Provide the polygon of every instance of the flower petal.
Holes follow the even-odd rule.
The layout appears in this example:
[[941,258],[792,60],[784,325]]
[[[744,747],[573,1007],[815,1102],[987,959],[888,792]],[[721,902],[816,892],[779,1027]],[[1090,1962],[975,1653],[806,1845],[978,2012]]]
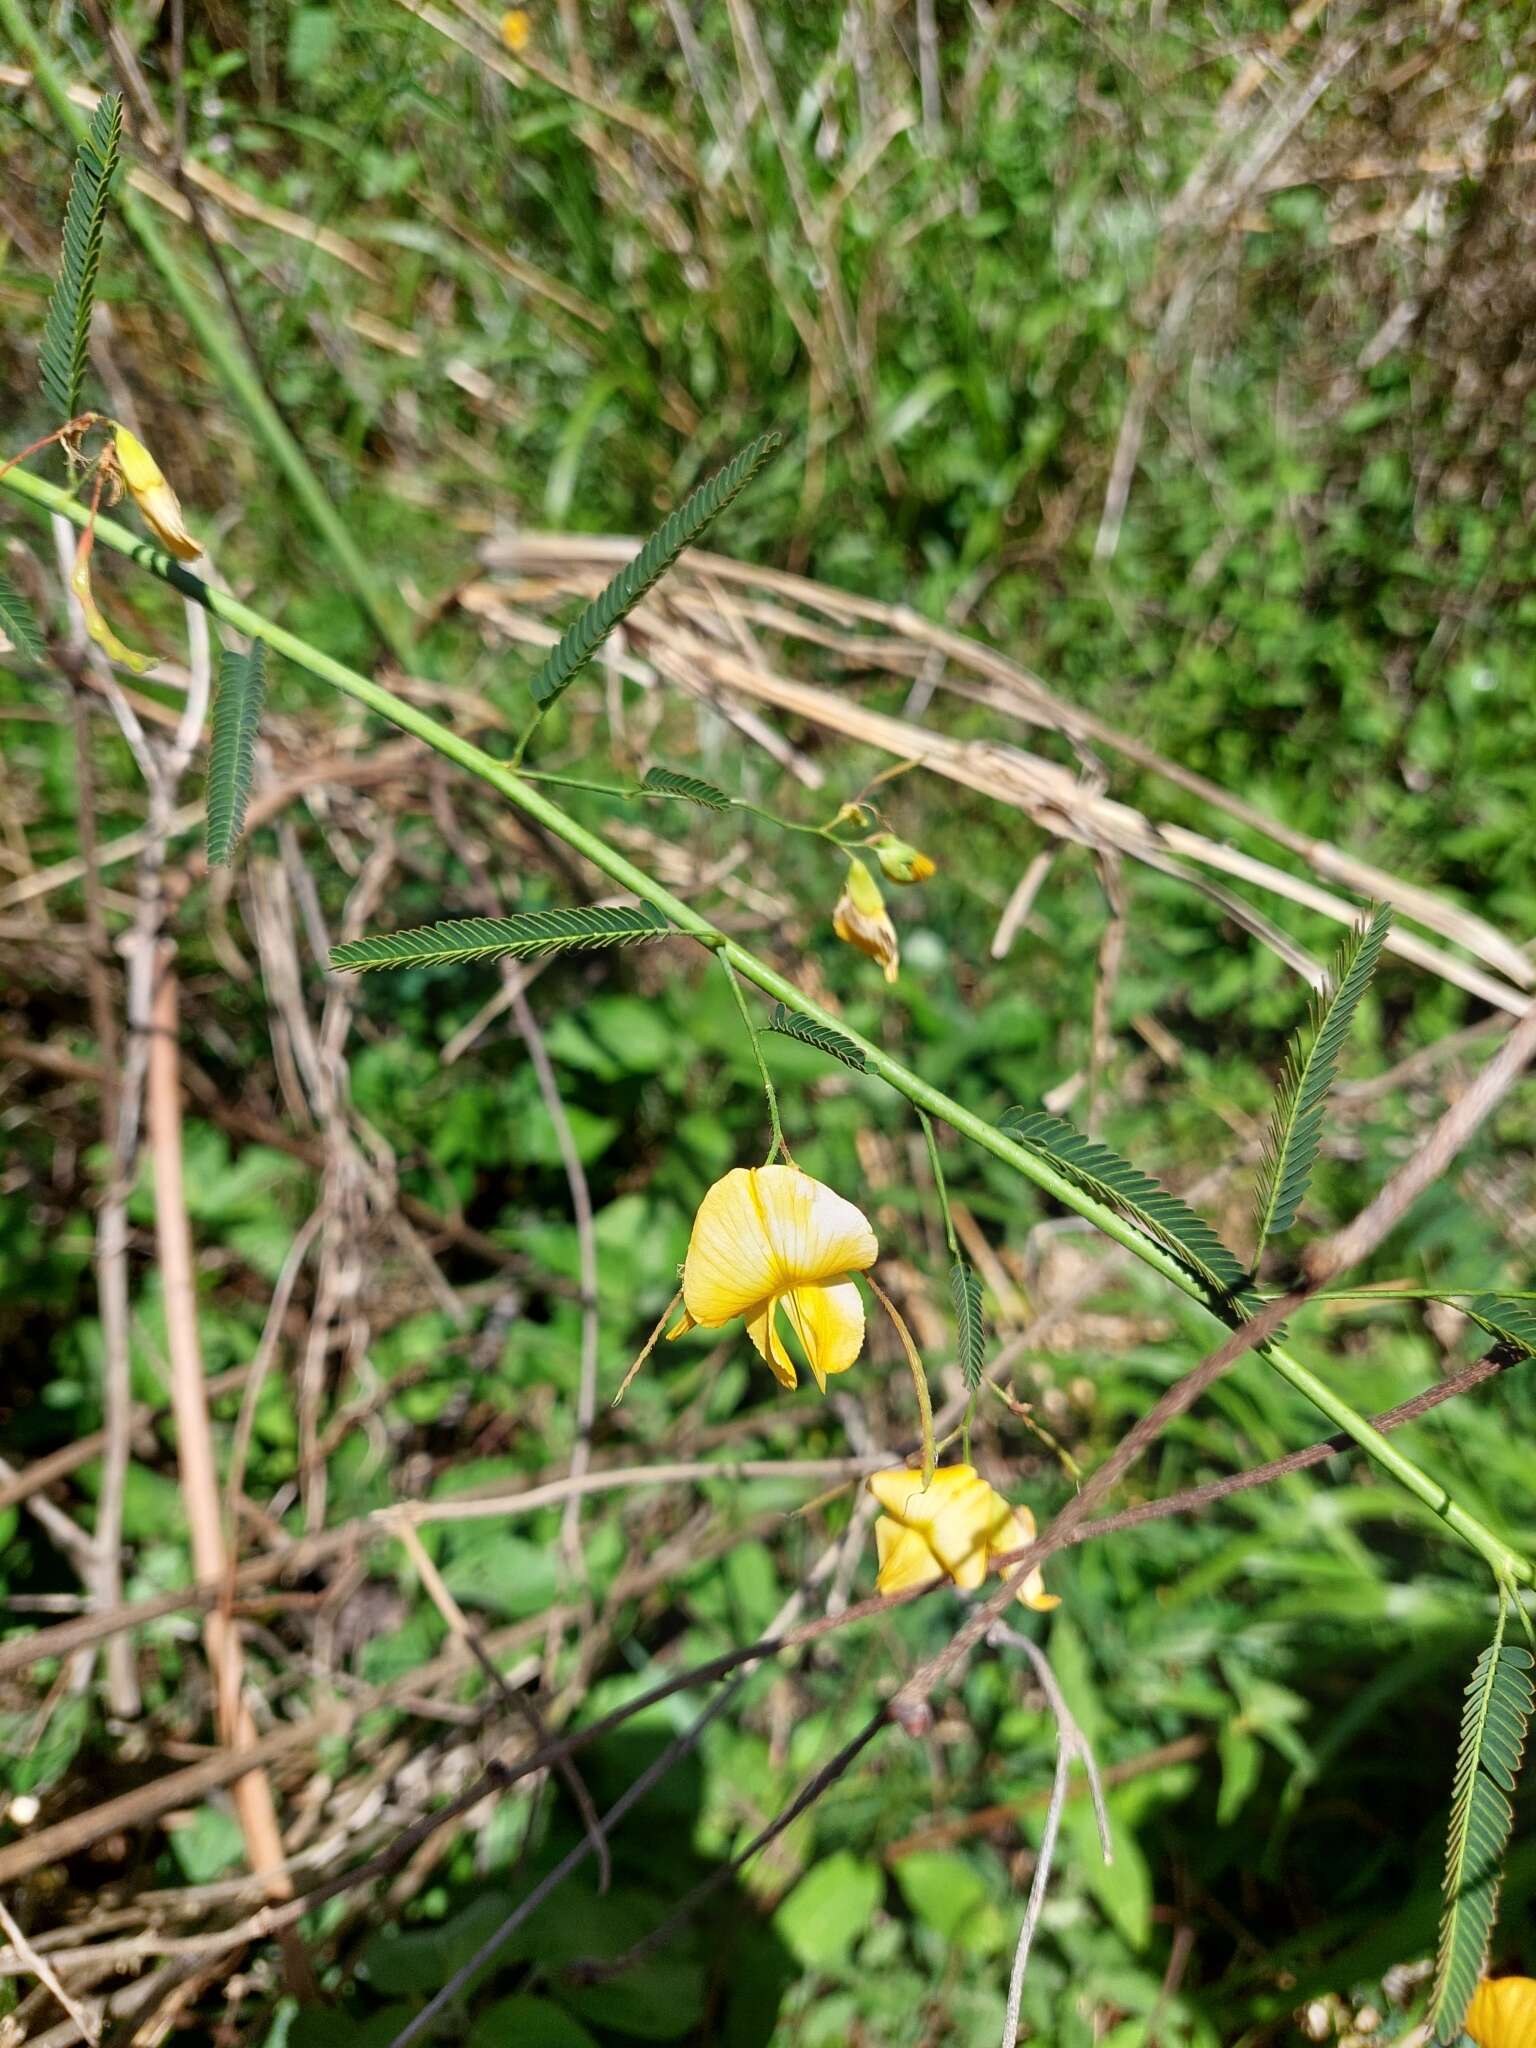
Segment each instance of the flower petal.
[[747,1330],[752,1343],[771,1368],[782,1385],[793,1389],[797,1384],[797,1371],[777,1330],[776,1321],[779,1299],[776,1295],[747,1311]]
[[780,1270],[769,1238],[763,1205],[753,1184],[757,1176],[752,1169],[733,1169],[708,1190],[697,1212],[684,1265],[683,1290],[685,1305],[696,1323],[715,1327],[766,1303],[776,1290]]
[[855,1282],[848,1280],[829,1285],[805,1285],[782,1296],[783,1308],[803,1348],[817,1385],[824,1392],[828,1375],[845,1371],[855,1362],[863,1346],[865,1326],[864,1306]]
[[95,599],[91,582],[89,554],[84,551],[78,554],[70,578],[70,586],[80,603],[87,633],[109,658],[140,674],[153,667],[158,657],[129,648],[113,630]]
[[179,501],[150,452],[127,428],[118,423],[115,430],[115,450],[124,482],[148,525],[167,550],[181,560],[195,559],[204,551],[186,527]]
[[875,1523],[878,1569],[876,1585],[878,1593],[888,1596],[916,1587],[932,1584],[944,1576],[943,1568],[932,1555],[919,1533],[882,1516]]
[[870,1224],[857,1206],[794,1166],[776,1165],[748,1171],[776,1264],[776,1282],[781,1293],[808,1284],[824,1284],[873,1265],[879,1248]]
[[966,1475],[966,1484],[954,1487],[929,1526],[928,1539],[935,1553],[962,1589],[973,1590],[983,1581],[993,1552],[1004,1547],[1012,1512],[1001,1496],[970,1467],[954,1467],[945,1469]]
[[1483,1980],[1478,1987],[1464,2020],[1464,2030],[1480,2048],[1531,2048],[1536,2042],[1536,1980],[1522,1977]]

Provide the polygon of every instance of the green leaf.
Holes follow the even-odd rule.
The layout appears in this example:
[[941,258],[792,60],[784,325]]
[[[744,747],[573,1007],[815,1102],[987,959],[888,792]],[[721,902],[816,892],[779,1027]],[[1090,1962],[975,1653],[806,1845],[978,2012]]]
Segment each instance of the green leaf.
[[774,1913],[774,1929],[804,1969],[835,1973],[849,1962],[853,1949],[867,1931],[880,1904],[884,1886],[879,1866],[844,1849],[813,1865]]
[[254,640],[248,652],[225,649],[221,652],[219,686],[214,708],[206,794],[206,847],[209,866],[228,864],[243,829],[254,769],[254,753],[264,701],[266,678],[264,641]]
[[661,766],[652,766],[644,776],[643,787],[660,795],[684,799],[711,809],[722,811],[733,807],[734,799],[714,785],[699,778]]
[[1102,1143],[1086,1137],[1063,1119],[1014,1107],[998,1121],[1003,1133],[1107,1206],[1174,1257],[1200,1285],[1213,1312],[1234,1324],[1262,1306],[1247,1272],[1210,1225],[1178,1197]]
[[1355,927],[1338,950],[1331,971],[1331,994],[1313,998],[1307,1025],[1292,1038],[1265,1142],[1264,1163],[1257,1196],[1255,1259],[1269,1237],[1290,1229],[1306,1192],[1320,1143],[1325,1102],[1335,1077],[1339,1055],[1357,1007],[1372,978],[1391,923],[1391,907],[1378,904],[1368,920]]
[[1507,1610],[1502,1605],[1493,1643],[1480,1655],[1466,1692],[1449,1824],[1444,1906],[1428,2017],[1436,2044],[1456,2042],[1486,1961],[1512,1818],[1509,1799],[1523,1754],[1533,1695],[1529,1673],[1535,1661],[1526,1649],[1503,1644]]
[[982,1316],[982,1298],[980,1282],[967,1260],[957,1255],[950,1268],[950,1289],[956,1317],[958,1353],[968,1391],[974,1391],[980,1384],[985,1354],[985,1334]]
[[855,1043],[833,1028],[789,1010],[781,1001],[775,1005],[768,1023],[771,1030],[810,1045],[857,1071],[867,1071],[865,1055]]
[[598,2048],[594,2037],[580,2021],[545,1999],[523,1993],[495,2001],[479,2013],[467,2036],[466,2048],[508,2048],[508,2044],[516,2044],[516,2048]]
[[1517,1357],[1536,1358],[1536,1304],[1507,1299],[1491,1294],[1484,1294],[1464,1303],[1466,1315],[1494,1337],[1497,1345],[1509,1349]]
[[895,1880],[912,1914],[945,1941],[975,1954],[992,1954],[1006,1944],[1007,1933],[999,1907],[991,1897],[984,1879],[969,1859],[953,1851],[914,1851],[894,1863]]
[[563,950],[628,944],[666,935],[673,928],[647,904],[631,908],[583,908],[529,912],[499,919],[480,918],[452,920],[395,934],[367,937],[333,948],[330,961],[334,969],[365,971],[377,968],[453,964],[469,961],[533,957]]
[[108,203],[119,156],[122,115],[122,98],[116,92],[102,94],[88,133],[79,145],[66,208],[59,273],[45,325],[40,350],[40,366],[44,395],[59,424],[79,414],[93,302]]
[[6,577],[0,575],[0,626],[17,651],[34,663],[42,662],[45,652],[43,638],[29,603]]
[[557,699],[617,624],[630,612],[687,547],[698,540],[707,528],[743,490],[780,445],[781,436],[771,432],[753,441],[725,467],[692,493],[575,620],[535,674],[530,687],[535,702],[542,707]]

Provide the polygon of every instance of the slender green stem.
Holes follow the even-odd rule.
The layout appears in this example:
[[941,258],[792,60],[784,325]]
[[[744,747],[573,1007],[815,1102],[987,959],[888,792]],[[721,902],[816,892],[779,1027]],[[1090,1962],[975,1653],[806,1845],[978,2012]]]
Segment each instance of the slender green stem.
[[[924,1490],[928,1487],[936,1468],[937,1447],[935,1443],[930,1392],[921,1358],[906,1321],[872,1273],[866,1271],[863,1277],[891,1321],[909,1363],[919,1412],[922,1463],[921,1473]],[[970,1461],[966,1442],[966,1462]]]
[[917,1114],[926,1142],[935,1189],[941,1212],[947,1244],[953,1258],[958,1261],[961,1257],[948,1197],[946,1184],[931,1120],[919,1106]]
[[[380,590],[362,553],[318,479],[306,455],[276,409],[220,313],[190,284],[180,257],[163,236],[147,202],[134,192],[123,176],[112,202],[157,272],[191,330],[232,393],[343,574],[362,609],[397,660],[406,666],[411,635],[403,615]],[[20,0],[0,0],[0,25],[30,63],[35,82],[59,123],[77,142],[88,132],[88,120],[76,105],[33,28]]]
[[[152,545],[111,519],[97,518],[97,542],[126,554],[213,614],[339,689],[475,775],[618,884],[663,913],[682,932],[713,951],[764,992],[858,1045],[867,1067],[918,1108],[935,1116],[1086,1220],[1215,1316],[1216,1304],[1173,1255],[980,1116],[959,1104],[820,1006],[783,975],[729,937],[543,795],[525,778],[431,716],[228,595],[210,588]],[[1278,1343],[1259,1347],[1268,1364],[1492,1566],[1514,1580],[1536,1585],[1532,1564],[1469,1511]],[[89,514],[62,489],[19,468],[0,478],[0,489],[84,526]]]
[[787,1161],[790,1155],[783,1137],[776,1091],[761,1050],[758,1030],[749,1012],[737,973],[728,960],[721,954],[720,964],[725,973],[744,1023],[761,1078],[768,1107],[772,1140],[764,1163],[769,1165],[782,1150]]

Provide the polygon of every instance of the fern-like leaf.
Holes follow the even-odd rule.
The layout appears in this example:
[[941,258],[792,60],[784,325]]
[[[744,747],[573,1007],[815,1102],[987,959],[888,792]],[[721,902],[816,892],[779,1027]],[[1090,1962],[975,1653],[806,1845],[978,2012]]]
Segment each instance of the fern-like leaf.
[[664,936],[673,928],[648,904],[630,908],[584,908],[533,911],[498,919],[480,918],[448,921],[395,934],[365,937],[332,949],[332,968],[356,971],[536,956],[566,950],[622,945]]
[[1005,1112],[998,1126],[1008,1137],[1107,1206],[1174,1257],[1200,1285],[1210,1308],[1231,1324],[1261,1306],[1248,1273],[1212,1227],[1181,1200],[1107,1146],[1082,1134],[1062,1118],[1017,1107]]
[[206,853],[210,866],[228,864],[243,830],[253,777],[255,747],[265,695],[265,642],[254,640],[248,653],[226,649],[221,653],[219,686],[214,708],[206,792]]
[[950,1269],[950,1289],[956,1318],[958,1354],[967,1389],[974,1392],[980,1384],[985,1354],[985,1333],[982,1312],[981,1283],[964,1257],[956,1255]]
[[714,785],[699,778],[661,766],[652,766],[644,777],[643,788],[659,795],[683,799],[714,810],[723,811],[733,807],[734,799]]
[[17,651],[33,662],[42,662],[45,651],[43,639],[30,604],[6,577],[0,575],[0,626]]
[[47,316],[40,349],[40,368],[45,397],[60,424],[79,413],[95,288],[110,192],[119,157],[123,103],[117,93],[102,94],[89,130],[79,146],[67,202],[58,277]]
[[1391,923],[1391,906],[1381,905],[1344,940],[1332,965],[1330,993],[1313,998],[1307,1024],[1292,1038],[1265,1142],[1264,1161],[1256,1202],[1256,1260],[1268,1238],[1290,1229],[1305,1195],[1320,1144],[1326,1099],[1336,1074],[1338,1059],[1355,1012],[1373,975]]
[[865,1055],[855,1043],[833,1028],[789,1010],[779,1001],[770,1016],[769,1029],[812,1046],[854,1070],[862,1072],[867,1070]]
[[558,697],[618,623],[630,612],[687,547],[693,543],[742,491],[780,445],[781,436],[771,432],[753,441],[729,463],[690,495],[576,619],[540,667],[530,686],[535,703],[543,707]]
[[1496,1344],[1519,1358],[1536,1358],[1536,1304],[1485,1294],[1464,1303],[1467,1315],[1494,1338]]
[[1445,1896],[1429,2019],[1436,2044],[1456,2043],[1486,1960],[1512,1817],[1510,1799],[1522,1760],[1533,1699],[1530,1652],[1504,1643],[1505,1614],[1502,1610],[1493,1643],[1479,1657],[1466,1693],[1448,1833]]

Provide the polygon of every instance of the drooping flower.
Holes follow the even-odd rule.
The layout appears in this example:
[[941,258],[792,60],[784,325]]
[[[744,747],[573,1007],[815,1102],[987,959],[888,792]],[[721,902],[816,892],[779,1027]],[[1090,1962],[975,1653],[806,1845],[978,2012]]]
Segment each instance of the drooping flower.
[[1464,2031],[1480,2048],[1536,2048],[1536,1980],[1520,1976],[1482,1980],[1473,1997],[1465,2018]]
[[[925,1491],[919,1474],[903,1467],[877,1472],[868,1479],[869,1489],[884,1512],[875,1525],[878,1562],[877,1590],[886,1596],[931,1584],[947,1576],[962,1590],[975,1591],[998,1556],[1024,1548],[1036,1536],[1035,1522],[1028,1508],[1011,1506],[970,1464],[958,1464],[938,1469]],[[1040,1612],[1054,1608],[1060,1601],[1044,1591],[1040,1570],[1030,1572],[1016,1594],[1021,1603]]]
[[870,850],[874,852],[884,875],[890,881],[900,886],[924,882],[936,872],[936,863],[926,854],[892,834],[886,833],[868,842]]
[[848,878],[833,914],[834,930],[839,938],[857,948],[881,965],[887,983],[896,981],[899,965],[899,942],[879,888],[864,863],[856,857],[850,857]]
[[777,1327],[781,1311],[799,1340],[819,1387],[854,1363],[864,1343],[864,1309],[853,1274],[871,1267],[878,1253],[877,1239],[861,1210],[792,1164],[731,1170],[708,1190],[696,1215],[683,1271],[684,1315],[668,1336],[675,1338],[694,1326],[716,1327],[744,1316],[751,1341],[784,1386],[794,1387],[798,1375]]
[[171,554],[184,561],[198,557],[203,549],[187,530],[179,501],[148,449],[125,427],[115,422],[114,446],[122,478],[152,533]]

